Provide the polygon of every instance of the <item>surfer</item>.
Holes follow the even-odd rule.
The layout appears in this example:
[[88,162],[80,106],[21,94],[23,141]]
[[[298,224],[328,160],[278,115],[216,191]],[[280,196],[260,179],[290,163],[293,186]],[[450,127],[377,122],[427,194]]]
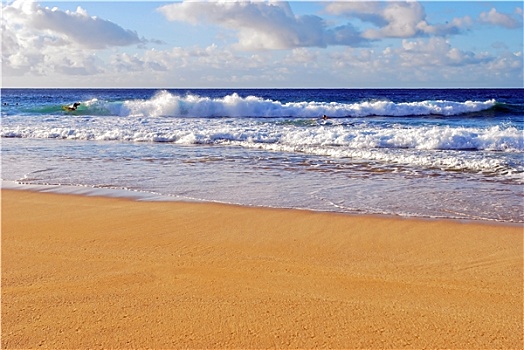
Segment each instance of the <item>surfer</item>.
[[329,117],[328,116],[324,114],[322,117],[323,120],[327,120]]
[[76,102],[74,103],[72,104],[74,105],[68,106],[63,106],[62,108],[67,111],[75,111],[78,107],[79,105],[80,107],[80,103]]

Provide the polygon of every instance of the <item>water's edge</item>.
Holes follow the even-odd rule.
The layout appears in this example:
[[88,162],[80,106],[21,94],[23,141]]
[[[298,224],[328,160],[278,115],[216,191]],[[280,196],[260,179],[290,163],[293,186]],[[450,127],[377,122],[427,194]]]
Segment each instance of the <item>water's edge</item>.
[[407,220],[430,221],[445,221],[466,224],[499,225],[511,227],[524,227],[524,223],[518,223],[505,221],[482,219],[470,219],[446,217],[437,217],[418,215],[398,215],[374,213],[359,213],[317,210],[305,208],[298,208],[276,207],[248,205],[241,204],[197,199],[178,196],[152,193],[144,191],[139,191],[127,189],[109,188],[99,188],[88,186],[54,185],[36,185],[20,183],[14,181],[0,180],[0,190],[27,191],[41,193],[48,193],[64,195],[111,198],[128,200],[140,202],[154,202],[207,203],[250,208],[257,208],[281,210],[300,211],[326,213],[335,215],[358,216],[399,219]]

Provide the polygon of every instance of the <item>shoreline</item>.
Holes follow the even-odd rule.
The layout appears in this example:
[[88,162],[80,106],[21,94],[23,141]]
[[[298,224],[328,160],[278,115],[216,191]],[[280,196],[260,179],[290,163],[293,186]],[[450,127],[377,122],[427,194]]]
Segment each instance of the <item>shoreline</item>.
[[47,184],[41,185],[20,183],[16,181],[8,180],[1,180],[0,190],[27,191],[37,193],[51,193],[61,195],[81,196],[97,198],[110,198],[127,200],[141,202],[171,202],[213,204],[237,207],[297,211],[301,211],[317,213],[335,214],[360,217],[361,216],[369,217],[427,221],[440,220],[467,224],[470,223],[475,224],[498,225],[514,227],[524,227],[524,222],[502,221],[501,220],[480,218],[478,219],[470,218],[404,215],[398,214],[372,213],[364,213],[337,211],[326,211],[304,208],[275,207],[250,205],[207,200],[178,196],[169,195],[137,190],[120,188],[99,188],[90,186],[74,185],[58,185]]
[[450,220],[367,216],[194,202],[150,202],[125,199],[2,189],[2,348],[413,348],[518,348],[522,346],[523,254],[522,227],[488,222],[461,223]]

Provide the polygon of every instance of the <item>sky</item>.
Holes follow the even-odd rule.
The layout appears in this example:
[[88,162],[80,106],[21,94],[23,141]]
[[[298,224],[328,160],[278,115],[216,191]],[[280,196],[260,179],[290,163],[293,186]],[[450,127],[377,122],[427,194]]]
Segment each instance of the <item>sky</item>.
[[523,1],[233,1],[229,0],[215,1],[59,1],[3,0],[1,25],[2,35],[2,87],[186,88],[412,88],[523,87]]

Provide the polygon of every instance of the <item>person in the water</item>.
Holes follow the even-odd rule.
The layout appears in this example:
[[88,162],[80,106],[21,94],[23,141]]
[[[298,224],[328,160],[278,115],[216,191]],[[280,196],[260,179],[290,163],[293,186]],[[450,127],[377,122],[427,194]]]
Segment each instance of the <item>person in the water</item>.
[[76,102],[71,106],[63,106],[63,109],[69,111],[75,111],[78,107],[79,105],[80,107],[80,103]]

